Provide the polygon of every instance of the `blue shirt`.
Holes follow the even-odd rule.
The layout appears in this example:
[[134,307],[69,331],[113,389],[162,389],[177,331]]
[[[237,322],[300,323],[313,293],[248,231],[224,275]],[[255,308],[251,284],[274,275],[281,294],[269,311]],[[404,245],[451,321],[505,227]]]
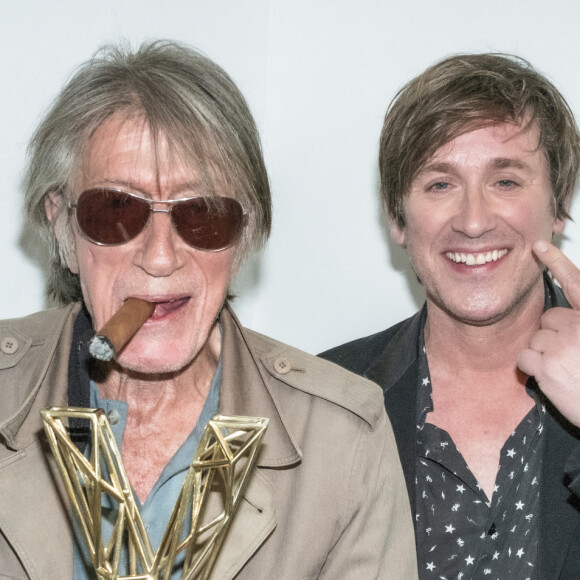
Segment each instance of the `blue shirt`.
[[[220,359],[208,396],[196,425],[186,440],[177,451],[166,466],[143,504],[135,497],[145,527],[154,552],[158,549],[182,486],[208,421],[217,413],[221,379],[221,359]],[[90,395],[91,407],[102,408],[109,417],[118,448],[122,451],[122,439],[126,425],[129,406],[123,401],[100,398],[96,385],[91,380]],[[82,538],[80,532],[75,529],[73,576],[74,580],[95,580],[96,577]],[[107,495],[103,495],[102,535],[106,542],[111,537],[117,510]],[[176,566],[170,580],[181,579],[181,566]],[[118,572],[122,575],[126,573],[122,561]]]

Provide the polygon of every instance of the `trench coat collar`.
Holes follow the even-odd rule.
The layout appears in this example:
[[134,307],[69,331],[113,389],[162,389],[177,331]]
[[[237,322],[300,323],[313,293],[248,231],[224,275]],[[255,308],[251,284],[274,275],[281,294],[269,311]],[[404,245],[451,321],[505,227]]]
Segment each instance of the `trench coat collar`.
[[223,335],[222,344],[222,382],[220,390],[219,412],[226,415],[256,416],[269,418],[269,422],[258,463],[262,467],[277,467],[294,465],[301,460],[302,453],[295,443],[286,427],[284,419],[284,410],[277,404],[271,384],[273,379],[267,370],[273,353],[271,348],[266,347],[262,349],[254,342],[250,348],[248,336],[229,306],[225,306],[220,317]]

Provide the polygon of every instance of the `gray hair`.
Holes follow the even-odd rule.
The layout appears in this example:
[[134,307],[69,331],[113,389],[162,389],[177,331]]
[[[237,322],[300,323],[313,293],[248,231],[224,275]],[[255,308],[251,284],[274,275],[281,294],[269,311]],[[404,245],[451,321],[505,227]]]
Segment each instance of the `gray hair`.
[[50,270],[47,282],[47,294],[63,304],[82,299],[79,278],[66,267],[67,259],[74,251],[67,211],[62,211],[53,228],[46,217],[45,197],[55,193],[69,197],[86,155],[91,135],[113,114],[143,117],[150,128],[156,150],[161,136],[166,138],[172,154],[197,171],[208,195],[226,195],[240,200],[249,217],[238,251],[238,261],[242,260],[251,249],[256,250],[268,239],[271,225],[271,204],[269,184],[256,125],[243,95],[223,69],[191,47],[171,41],[160,40],[143,43],[135,52],[124,46],[105,46],[79,68],[54,101],[32,137],[28,151],[29,159],[24,181],[26,211],[29,221],[49,242],[51,251]]

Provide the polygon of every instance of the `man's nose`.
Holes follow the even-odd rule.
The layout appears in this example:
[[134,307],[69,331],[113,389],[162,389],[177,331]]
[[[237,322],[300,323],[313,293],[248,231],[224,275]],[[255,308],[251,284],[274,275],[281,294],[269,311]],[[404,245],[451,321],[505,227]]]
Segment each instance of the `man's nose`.
[[496,215],[494,201],[492,196],[486,192],[483,186],[478,184],[466,187],[461,197],[458,201],[459,205],[455,216],[452,225],[455,230],[463,233],[470,238],[476,238],[495,228],[496,224]]
[[178,235],[172,226],[170,213],[164,211],[153,211],[145,229],[141,234],[142,238],[139,248],[135,255],[135,263],[149,274],[158,277],[168,276],[180,267],[179,244]]

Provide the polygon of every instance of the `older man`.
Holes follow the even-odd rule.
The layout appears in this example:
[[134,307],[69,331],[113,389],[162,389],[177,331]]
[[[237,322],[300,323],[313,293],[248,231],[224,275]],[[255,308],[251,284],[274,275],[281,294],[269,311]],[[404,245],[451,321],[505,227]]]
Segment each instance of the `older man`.
[[[387,112],[381,139],[380,162],[382,192],[389,213],[393,239],[406,248],[413,268],[426,290],[426,304],[418,314],[381,333],[339,347],[322,355],[381,384],[399,447],[414,513],[420,578],[551,580],[580,578],[580,503],[570,490],[580,491],[578,461],[580,413],[580,272],[549,241],[564,228],[580,162],[580,137],[570,109],[554,86],[522,59],[492,54],[456,55],[429,68],[400,91]],[[561,283],[573,309],[545,271],[546,265]]]
[[[213,572],[212,578],[284,579],[323,578],[415,578],[416,569],[410,513],[394,439],[376,386],[326,362],[244,329],[231,311],[227,296],[229,285],[246,253],[266,240],[270,226],[269,187],[256,128],[243,97],[223,70],[190,48],[170,42],[152,42],[133,53],[115,47],[102,50],[76,73],[56,100],[32,138],[26,184],[26,206],[32,222],[46,234],[53,250],[48,291],[65,306],[0,324],[0,386],[0,577],[45,580],[94,578],[82,544],[74,543],[65,500],[59,493],[42,433],[39,411],[45,407],[69,405],[104,408],[111,415],[115,436],[153,548],[157,548],[205,424],[215,414],[268,417],[269,425],[257,464]],[[127,346],[109,363],[88,362],[87,341],[130,296],[154,303],[154,311]],[[111,525],[103,511],[103,530]],[[171,578],[182,577],[178,564]]]

